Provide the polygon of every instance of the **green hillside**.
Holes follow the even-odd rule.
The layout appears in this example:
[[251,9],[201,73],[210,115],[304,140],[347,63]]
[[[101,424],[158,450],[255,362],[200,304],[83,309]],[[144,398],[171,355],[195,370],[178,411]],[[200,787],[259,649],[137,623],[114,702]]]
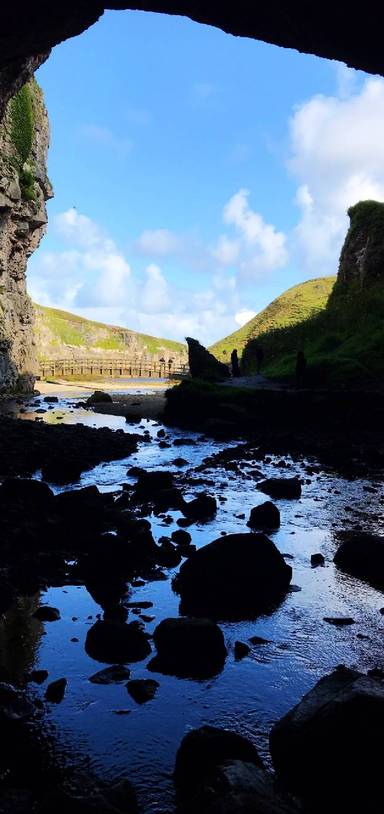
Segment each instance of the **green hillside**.
[[263,335],[280,328],[288,328],[304,321],[325,308],[337,277],[326,277],[312,280],[299,284],[289,289],[277,298],[258,314],[237,331],[211,346],[209,350],[219,359],[228,362],[232,349],[237,348],[239,355],[243,353],[245,346],[251,339],[260,338],[260,343],[263,344]]
[[88,354],[108,355],[115,354],[134,354],[156,356],[173,354],[177,356],[186,356],[186,346],[181,343],[143,334],[121,327],[109,325],[89,320],[68,312],[35,304],[35,326],[34,330],[38,359],[47,359],[63,357],[79,357]]

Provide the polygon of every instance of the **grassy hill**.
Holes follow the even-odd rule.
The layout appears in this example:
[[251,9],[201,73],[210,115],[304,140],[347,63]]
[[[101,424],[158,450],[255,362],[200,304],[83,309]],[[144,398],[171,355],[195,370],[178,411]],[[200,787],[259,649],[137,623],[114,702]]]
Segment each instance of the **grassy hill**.
[[299,284],[289,289],[277,298],[258,314],[237,331],[211,346],[209,350],[221,361],[229,361],[232,349],[237,348],[239,355],[243,353],[245,347],[250,340],[260,337],[260,344],[264,345],[263,336],[277,329],[289,328],[306,320],[325,308],[337,277],[326,277],[312,280]]
[[38,358],[43,359],[79,357],[86,355],[102,355],[107,356],[124,354],[128,355],[132,354],[156,356],[168,355],[186,356],[186,346],[181,343],[143,334],[121,327],[109,325],[89,320],[68,312],[35,304],[35,325],[34,332]]

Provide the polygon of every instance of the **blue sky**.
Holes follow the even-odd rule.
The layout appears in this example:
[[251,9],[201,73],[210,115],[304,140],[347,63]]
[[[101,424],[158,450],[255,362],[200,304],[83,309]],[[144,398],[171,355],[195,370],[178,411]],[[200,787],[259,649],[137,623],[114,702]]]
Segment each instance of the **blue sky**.
[[47,234],[29,264],[28,281],[30,292],[37,301],[146,332],[181,339],[190,334],[208,343],[230,332],[289,286],[311,277],[335,273],[340,247],[347,227],[346,206],[366,197],[384,198],[384,80],[351,71],[338,64],[246,39],[238,39],[182,18],[136,12],[108,12],[87,32],[58,46],[36,75],[44,91],[51,124],[49,171],[56,197],[48,204],[49,224]]

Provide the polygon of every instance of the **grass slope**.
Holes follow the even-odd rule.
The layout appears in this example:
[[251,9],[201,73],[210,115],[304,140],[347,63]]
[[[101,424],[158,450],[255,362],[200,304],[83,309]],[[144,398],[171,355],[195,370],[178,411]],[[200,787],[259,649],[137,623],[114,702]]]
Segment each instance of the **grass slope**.
[[231,351],[236,347],[240,356],[243,352],[245,347],[250,340],[260,337],[260,343],[264,344],[263,335],[280,328],[289,328],[307,319],[325,308],[335,282],[336,277],[326,277],[307,281],[291,288],[278,297],[263,310],[237,331],[211,346],[209,350],[219,359],[223,361],[229,361]]
[[92,321],[68,312],[35,304],[35,340],[39,359],[78,354],[107,351],[128,354],[133,352],[155,355],[165,352],[186,355],[186,346],[180,343],[135,332],[128,329]]

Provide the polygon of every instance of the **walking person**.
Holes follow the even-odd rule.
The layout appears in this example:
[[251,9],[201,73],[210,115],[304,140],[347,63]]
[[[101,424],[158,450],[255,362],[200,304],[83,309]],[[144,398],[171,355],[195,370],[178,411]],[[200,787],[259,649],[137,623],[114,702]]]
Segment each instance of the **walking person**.
[[264,357],[264,353],[263,349],[261,345],[257,345],[256,350],[256,357],[257,373],[259,376]]
[[240,370],[237,349],[234,349],[231,354],[231,358],[232,374],[233,377],[239,377],[240,375]]
[[297,353],[296,366],[296,385],[298,388],[304,386],[306,377],[307,365],[307,360],[302,350]]

